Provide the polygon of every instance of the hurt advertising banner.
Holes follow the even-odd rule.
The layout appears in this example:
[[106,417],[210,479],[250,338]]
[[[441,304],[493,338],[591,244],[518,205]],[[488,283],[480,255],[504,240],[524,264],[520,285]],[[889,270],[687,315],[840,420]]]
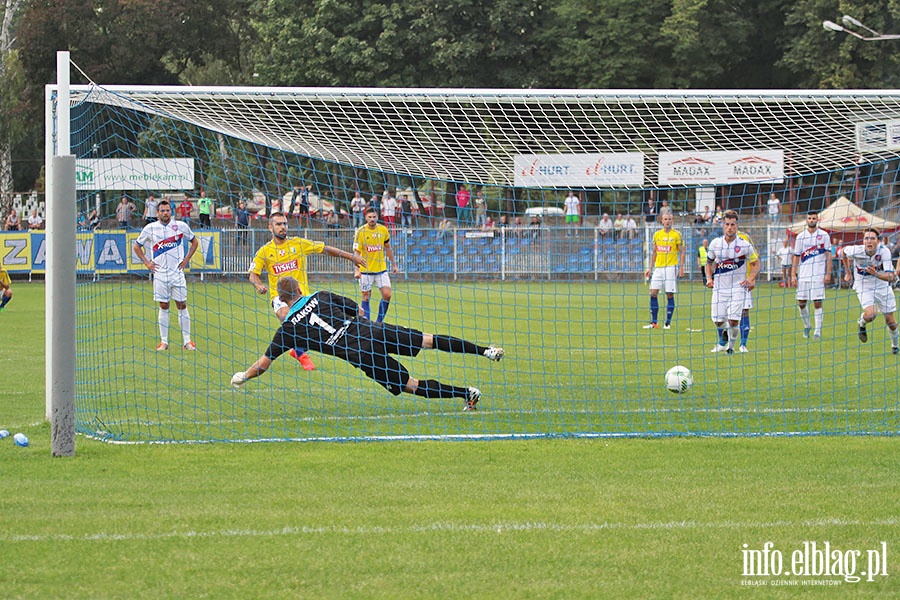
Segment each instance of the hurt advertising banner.
[[644,153],[632,153],[516,155],[514,159],[515,185],[521,187],[545,188],[550,187],[576,187],[597,188],[621,186],[641,186],[644,182]]

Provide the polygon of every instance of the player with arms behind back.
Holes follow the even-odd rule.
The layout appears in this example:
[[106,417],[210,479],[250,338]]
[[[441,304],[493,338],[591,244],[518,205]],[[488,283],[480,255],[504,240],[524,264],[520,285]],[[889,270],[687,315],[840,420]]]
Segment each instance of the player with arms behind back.
[[[306,257],[311,254],[324,254],[352,261],[356,266],[365,265],[365,261],[348,252],[326,245],[322,242],[314,242],[307,239],[287,236],[287,219],[284,214],[278,212],[271,214],[269,228],[273,238],[258,250],[253,259],[249,274],[249,280],[259,294],[269,293],[273,310],[280,321],[283,321],[290,307],[279,299],[276,285],[281,277],[290,276],[296,279],[303,294],[309,294],[309,286],[307,274]],[[316,368],[303,347],[291,348],[290,354],[299,361],[305,370],[312,370]],[[260,276],[264,271],[267,275],[268,285],[262,283]]]
[[894,314],[896,310],[896,301],[891,285],[896,280],[890,250],[879,242],[879,231],[873,228],[867,228],[864,233],[863,244],[848,246],[843,249],[842,261],[845,268],[845,281],[849,283],[852,281],[863,311],[858,321],[858,337],[863,344],[868,341],[866,324],[873,322],[879,310],[883,313],[889,332],[893,354],[900,354],[900,332]]
[[803,338],[809,338],[811,327],[807,302],[813,300],[815,327],[812,339],[820,340],[823,321],[823,303],[826,285],[830,283],[832,266],[830,234],[818,228],[818,212],[809,212],[806,218],[807,228],[799,234],[794,244],[791,274],[791,283],[797,290],[796,296],[798,303],[800,315],[804,325]]
[[[742,312],[739,324],[740,340],[740,352],[745,353],[749,352],[747,345],[751,329],[750,312],[753,306],[752,290],[747,292],[744,308]],[[720,348],[714,348],[711,352],[725,351],[728,341],[727,328],[719,331],[718,344]],[[742,231],[738,230],[736,235],[740,239],[750,245],[754,245],[749,235]],[[757,262],[759,258],[754,249],[754,253],[748,259],[750,263]]]
[[378,223],[378,213],[374,208],[370,207],[365,210],[365,224],[356,230],[354,242],[354,250],[357,256],[365,261],[365,267],[356,267],[355,276],[359,281],[362,298],[361,305],[364,317],[370,320],[370,303],[371,291],[373,287],[379,288],[382,296],[379,306],[376,322],[382,323],[386,314],[392,297],[391,282],[387,270],[386,258],[391,261],[392,271],[395,275],[399,270],[390,245],[390,234],[387,227]]
[[712,319],[718,328],[720,338],[723,328],[727,334],[727,343],[724,347],[717,344],[711,352],[725,351],[729,354],[733,354],[735,342],[740,335],[739,324],[750,293],[755,285],[761,265],[755,250],[751,243],[738,236],[738,216],[735,211],[729,210],[724,213],[723,236],[714,239],[709,245],[706,272],[706,286],[713,289],[711,312]]
[[684,276],[685,247],[681,234],[672,228],[674,217],[671,211],[666,211],[661,216],[663,228],[654,233],[650,258],[650,264],[653,268],[648,268],[644,277],[650,277],[650,304],[651,322],[642,328],[647,329],[657,329],[659,305],[657,296],[660,289],[665,289],[667,300],[666,315],[664,328],[669,330],[675,307],[675,301],[674,296],[677,290],[677,279]]
[[[170,300],[174,300],[178,311],[178,320],[183,336],[183,349],[195,351],[196,347],[191,338],[191,320],[187,305],[187,290],[184,272],[200,243],[186,223],[172,219],[171,205],[166,199],[158,202],[157,211],[158,220],[145,225],[134,244],[134,252],[152,274],[153,280],[154,300],[159,303],[158,322],[161,340],[156,349],[159,351],[168,350],[169,310]],[[182,246],[183,238],[189,239],[190,247],[186,256]],[[144,250],[144,246],[150,246],[152,253],[152,261],[147,259]]]

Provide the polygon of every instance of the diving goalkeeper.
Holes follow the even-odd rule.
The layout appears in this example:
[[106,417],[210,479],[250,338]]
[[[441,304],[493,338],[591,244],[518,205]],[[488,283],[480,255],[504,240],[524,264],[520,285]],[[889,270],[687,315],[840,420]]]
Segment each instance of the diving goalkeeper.
[[349,298],[321,290],[304,297],[296,279],[288,276],[280,279],[277,285],[279,298],[291,308],[265,353],[244,372],[235,373],[231,381],[233,386],[240,387],[248,380],[259,376],[267,370],[275,359],[292,348],[298,346],[340,358],[358,368],[394,395],[404,392],[427,398],[463,398],[466,402],[464,410],[475,410],[482,393],[477,388],[448,385],[434,380],[419,380],[412,378],[406,368],[390,355],[415,356],[423,349],[436,349],[448,352],[481,355],[498,362],[504,355],[503,348],[482,346],[454,337],[424,333],[417,330],[389,324],[375,324],[361,316],[359,306]]

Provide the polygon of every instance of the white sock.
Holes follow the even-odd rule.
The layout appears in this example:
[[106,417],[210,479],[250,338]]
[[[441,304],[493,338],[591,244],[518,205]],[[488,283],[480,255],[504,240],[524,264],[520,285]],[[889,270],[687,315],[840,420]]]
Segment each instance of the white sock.
[[178,321],[183,335],[184,345],[191,341],[190,333],[191,323],[190,316],[187,308],[178,311]]
[[866,327],[867,323],[864,318],[864,316],[862,313],[858,321],[858,325],[863,328]]
[[799,307],[799,312],[805,328],[810,328],[809,309],[807,305],[803,307]]
[[888,327],[891,340],[892,347],[896,347],[900,346],[900,328],[894,329],[893,330]]
[[168,334],[170,318],[168,309],[159,308],[158,320],[161,342],[168,344]]
[[735,344],[735,340],[739,338],[740,333],[739,326],[728,326],[728,347],[733,348]]
[[814,312],[815,332],[821,332],[823,322],[824,308],[815,308]]

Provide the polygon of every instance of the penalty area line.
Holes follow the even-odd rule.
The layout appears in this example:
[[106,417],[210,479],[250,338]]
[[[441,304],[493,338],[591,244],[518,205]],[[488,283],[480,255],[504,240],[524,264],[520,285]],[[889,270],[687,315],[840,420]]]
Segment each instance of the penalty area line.
[[583,533],[609,531],[736,529],[770,529],[824,527],[895,527],[900,525],[900,519],[890,518],[867,521],[838,518],[822,518],[810,520],[792,521],[746,522],[726,521],[714,522],[678,521],[641,523],[620,523],[610,522],[575,524],[553,523],[536,521],[510,522],[504,521],[477,523],[440,522],[402,527],[322,525],[287,526],[275,529],[227,529],[203,531],[192,530],[149,533],[120,533],[102,532],[79,534],[13,534],[0,537],[0,542],[19,543],[33,542],[38,543],[66,541],[90,542],[149,541],[172,539],[261,538],[334,535],[371,536],[428,533],[497,533],[538,532]]

